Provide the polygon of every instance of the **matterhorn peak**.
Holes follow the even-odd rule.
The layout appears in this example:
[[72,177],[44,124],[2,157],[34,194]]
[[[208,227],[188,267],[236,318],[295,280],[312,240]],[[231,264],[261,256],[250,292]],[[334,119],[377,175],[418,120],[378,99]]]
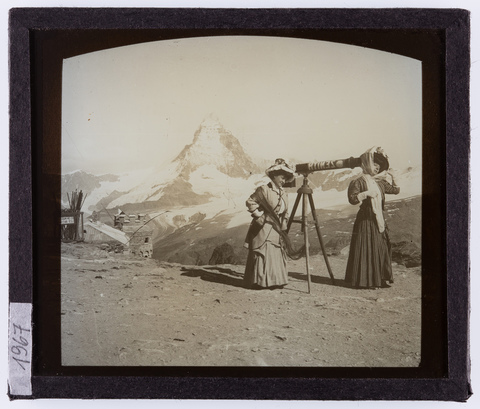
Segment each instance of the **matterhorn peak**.
[[209,114],[201,123],[199,127],[194,134],[193,145],[206,145],[210,144],[214,150],[219,147],[214,145],[220,143],[220,136],[222,132],[225,132],[223,125],[220,122],[213,114]]
[[201,123],[200,127],[213,127],[222,126],[220,122],[218,117],[215,114],[211,113],[205,117]]
[[178,172],[182,177],[187,178],[190,173],[203,166],[213,166],[219,171],[231,177],[247,177],[258,171],[257,167],[250,158],[244,151],[238,139],[233,136],[231,132],[227,131],[215,115],[209,114],[201,123],[194,135],[192,144],[186,146],[174,161],[177,167]]

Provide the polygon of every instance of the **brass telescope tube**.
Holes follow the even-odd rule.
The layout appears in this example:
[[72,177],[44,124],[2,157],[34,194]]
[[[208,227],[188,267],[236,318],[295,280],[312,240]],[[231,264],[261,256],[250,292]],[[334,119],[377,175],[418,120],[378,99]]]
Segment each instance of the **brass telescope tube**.
[[303,174],[308,174],[317,171],[329,170],[336,169],[349,168],[353,169],[353,168],[361,166],[361,159],[359,158],[349,157],[351,158],[335,160],[297,164],[295,168],[296,173]]

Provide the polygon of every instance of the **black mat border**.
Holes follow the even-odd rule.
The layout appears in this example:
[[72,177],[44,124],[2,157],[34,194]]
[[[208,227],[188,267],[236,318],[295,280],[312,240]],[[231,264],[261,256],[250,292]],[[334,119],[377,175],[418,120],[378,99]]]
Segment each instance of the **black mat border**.
[[10,236],[9,302],[34,302],[34,311],[44,307],[35,304],[34,260],[36,248],[34,244],[36,207],[34,186],[39,147],[34,137],[35,121],[42,121],[32,109],[36,97],[32,93],[32,31],[84,29],[212,29],[242,30],[355,29],[383,30],[390,29],[439,30],[444,33],[446,51],[445,70],[446,87],[445,92],[446,125],[445,166],[445,233],[447,276],[445,289],[447,313],[448,373],[444,378],[425,379],[404,377],[382,379],[373,369],[371,378],[365,372],[362,379],[350,377],[321,378],[296,376],[276,378],[273,373],[262,376],[235,377],[193,376],[129,376],[33,375],[33,398],[171,398],[194,399],[282,399],[349,400],[367,399],[466,400],[471,393],[469,383],[468,332],[469,262],[468,257],[469,211],[469,14],[466,10],[445,9],[184,9],[90,9],[33,8],[29,9],[13,9],[10,14]]

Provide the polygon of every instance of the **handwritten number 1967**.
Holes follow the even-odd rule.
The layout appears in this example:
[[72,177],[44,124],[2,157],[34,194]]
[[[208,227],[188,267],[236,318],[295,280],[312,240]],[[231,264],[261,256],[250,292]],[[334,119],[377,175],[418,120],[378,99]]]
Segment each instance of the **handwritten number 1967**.
[[19,359],[28,357],[28,351],[25,347],[29,346],[28,340],[21,335],[25,332],[30,332],[30,330],[23,328],[17,324],[13,324],[13,335],[16,337],[12,337],[12,341],[16,343],[16,345],[11,346],[10,351],[17,356],[12,356],[13,360],[15,360],[24,371],[26,369],[22,363],[26,364],[31,362],[25,359]]

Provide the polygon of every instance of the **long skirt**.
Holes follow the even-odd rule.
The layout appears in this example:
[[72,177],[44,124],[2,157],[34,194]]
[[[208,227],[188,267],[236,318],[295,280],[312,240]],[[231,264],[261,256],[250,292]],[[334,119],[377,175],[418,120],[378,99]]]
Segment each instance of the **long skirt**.
[[345,278],[345,281],[353,287],[364,288],[370,288],[381,287],[384,282],[388,282],[393,283],[391,248],[387,226],[381,234],[377,226],[376,218],[370,206],[359,211],[354,224]]
[[277,286],[283,286],[288,283],[287,260],[285,252],[280,244],[273,243],[267,240],[260,248],[253,250],[249,249],[244,276],[244,283],[247,288],[258,286],[265,288]]

